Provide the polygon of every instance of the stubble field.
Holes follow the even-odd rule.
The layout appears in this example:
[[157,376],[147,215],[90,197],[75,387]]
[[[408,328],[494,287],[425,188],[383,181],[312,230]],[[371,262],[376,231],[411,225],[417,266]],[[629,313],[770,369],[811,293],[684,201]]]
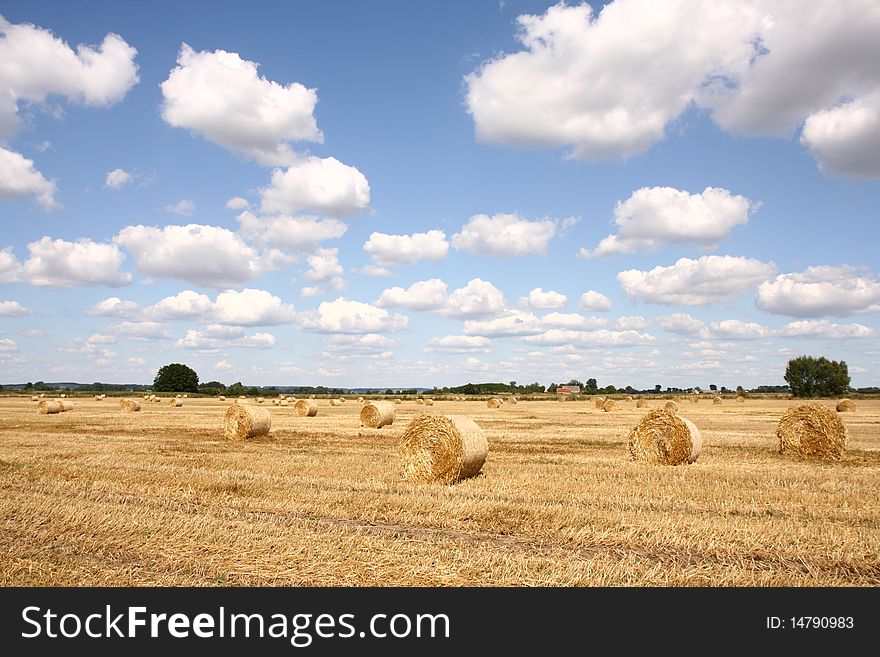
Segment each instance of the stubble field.
[[[630,462],[625,437],[646,410],[624,401],[619,412],[605,413],[587,402],[524,401],[492,411],[484,401],[437,401],[430,410],[406,400],[392,426],[377,430],[360,427],[360,404],[352,399],[334,408],[324,399],[317,418],[294,417],[293,407],[270,407],[273,429],[267,438],[232,443],[223,437],[222,418],[229,401],[187,399],[182,408],[144,402],[141,413],[121,413],[118,400],[74,399],[75,409],[58,415],[38,415],[29,397],[0,397],[0,583],[4,585],[317,586],[360,585],[688,586],[775,585],[806,586],[880,586],[880,400],[859,400],[857,412],[840,414],[848,429],[848,449],[841,462],[808,461],[776,453],[775,425],[792,402],[784,400],[682,404],[679,413],[695,422],[703,434],[703,452],[696,464],[672,468]],[[396,448],[408,420],[423,412],[470,415],[486,433],[491,449],[481,475],[451,487],[403,482]]]

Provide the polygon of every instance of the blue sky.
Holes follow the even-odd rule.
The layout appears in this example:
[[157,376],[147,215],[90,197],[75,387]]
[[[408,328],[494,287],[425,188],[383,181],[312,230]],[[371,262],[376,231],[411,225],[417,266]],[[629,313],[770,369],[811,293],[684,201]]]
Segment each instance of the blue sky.
[[805,353],[847,360],[855,387],[880,384],[880,284],[877,261],[880,160],[880,7],[876,1],[664,3],[636,0],[564,5],[511,2],[98,3],[0,2],[0,328],[0,382],[51,380],[149,382],[165,362],[188,362],[204,381],[353,386],[454,385],[472,381],[562,382],[573,377],[635,387],[781,384],[787,359]]

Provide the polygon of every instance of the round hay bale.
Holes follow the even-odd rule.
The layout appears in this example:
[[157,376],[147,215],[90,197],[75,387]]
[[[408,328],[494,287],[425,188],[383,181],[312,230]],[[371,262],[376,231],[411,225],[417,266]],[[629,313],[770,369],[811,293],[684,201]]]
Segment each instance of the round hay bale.
[[227,408],[224,418],[224,431],[227,439],[248,439],[269,434],[271,426],[271,417],[269,411],[263,408],[248,407],[237,404],[232,404]]
[[335,398],[330,400],[330,405],[333,406],[339,406],[341,405],[341,401]]
[[664,408],[666,410],[674,413],[678,410],[678,406],[677,402],[673,401],[669,401],[665,403]]
[[696,404],[700,402],[700,398],[698,396],[694,396],[690,398],[692,402],[692,403]]
[[44,398],[46,396],[45,393],[41,393],[39,396],[40,398]]
[[226,401],[226,397],[222,395],[220,395],[219,397],[218,395],[218,400],[221,401]]
[[38,414],[56,414],[62,412],[62,409],[60,403],[55,401],[40,400],[37,406],[37,410]]
[[625,397],[625,401],[632,401],[634,400],[632,396],[630,395],[629,395]]
[[712,401],[714,405],[715,404],[721,404],[722,402],[722,398],[719,396],[715,396]]
[[643,408],[648,407],[648,403],[645,399],[640,399],[636,401],[636,407],[639,408]]
[[836,406],[836,410],[839,412],[854,412],[856,409],[856,405],[852,400],[848,399],[841,399]]
[[419,405],[424,405],[425,401],[423,399],[419,398],[420,399],[416,399],[416,404]]
[[151,401],[152,401],[156,403],[160,403],[162,402],[162,398],[158,397],[153,397]]
[[744,396],[737,396],[736,398],[736,402],[739,403],[744,403],[746,400]]
[[180,394],[178,394],[174,397],[177,398],[182,398],[182,395]]
[[317,415],[318,411],[318,406],[316,402],[310,399],[308,400],[302,399],[304,400],[298,400],[294,405],[294,415],[298,417],[313,417]]
[[361,423],[365,426],[378,429],[384,426],[392,424],[396,416],[396,411],[395,406],[392,402],[382,401],[367,402],[362,408],[360,414]]
[[790,408],[784,413],[777,426],[777,436],[779,440],[779,453],[788,452],[800,456],[825,458],[835,460],[839,460],[846,446],[846,427],[834,411],[819,403],[807,403]]
[[61,407],[61,412],[65,412],[73,409],[73,402],[65,399],[58,402]]
[[34,394],[31,398],[32,403],[33,402],[37,402],[39,401],[39,397],[35,395]]
[[317,397],[313,394],[311,394],[310,396],[309,394],[309,399],[314,399]]
[[175,399],[170,400],[170,406],[173,407],[182,407],[183,403],[182,399],[175,398]]
[[257,398],[256,399],[256,403],[260,404],[264,403],[264,399],[260,397],[259,397]]
[[395,399],[394,402],[396,404],[402,404],[402,400],[400,399]]
[[100,395],[94,395],[94,400],[97,401],[102,401],[103,399],[104,398]]
[[508,403],[514,405],[518,403],[518,400],[516,399],[517,398],[512,396],[505,400],[507,404]]
[[453,415],[447,416],[426,414],[414,418],[405,429],[399,451],[403,464],[403,479],[407,481],[434,482],[452,484],[479,473],[488,455],[488,442],[483,432],[475,422],[466,416]]
[[434,405],[434,401],[431,399],[425,399],[424,402],[426,406],[432,406]]
[[280,406],[285,406],[285,407],[289,405],[289,401],[287,399],[283,399],[278,402]]
[[361,396],[360,395],[357,399],[358,402],[363,402],[364,400],[365,399]]
[[120,407],[122,411],[127,412],[139,412],[141,409],[141,405],[139,401],[131,399],[121,399],[120,402]]
[[596,408],[601,409],[603,408],[605,402],[605,398],[601,396],[597,396],[594,400],[595,406]]
[[642,419],[631,431],[628,438],[628,443],[631,459],[654,464],[667,465],[677,465],[695,462],[700,453],[702,444],[699,430],[691,421],[664,409],[656,409],[645,415]]
[[613,400],[609,399],[604,402],[602,407],[603,411],[607,412],[611,412],[617,409],[617,403]]
[[100,395],[102,400],[105,398],[106,398],[106,394],[103,393]]
[[245,395],[241,395],[237,398],[240,399],[246,399],[246,396]]
[[487,407],[490,408],[495,409],[499,408],[502,404],[501,400],[496,398],[492,398],[487,401]]
[[343,397],[341,397],[337,400],[341,403],[343,403],[347,400]]
[[183,394],[182,397],[183,398],[188,398],[188,395],[187,394]]
[[66,394],[60,394],[60,398],[65,398],[66,396]]
[[279,405],[280,401],[277,399],[272,399],[271,402],[273,406],[275,406]]
[[148,400],[150,397],[150,395],[143,395],[143,399]]

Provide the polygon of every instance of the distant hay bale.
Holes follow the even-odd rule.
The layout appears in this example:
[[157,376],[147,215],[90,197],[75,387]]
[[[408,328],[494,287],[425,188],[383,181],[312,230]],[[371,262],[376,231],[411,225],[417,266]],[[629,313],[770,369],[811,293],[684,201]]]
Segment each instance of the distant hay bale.
[[41,400],[38,404],[37,408],[38,410],[38,414],[56,414],[62,412],[61,404],[57,401],[53,401]]
[[271,401],[272,405],[276,406],[279,405],[280,401],[277,399],[272,399]]
[[856,410],[856,405],[852,400],[848,399],[841,399],[836,406],[836,410],[839,412],[852,412]]
[[515,396],[510,396],[512,397],[507,398],[506,402],[514,405],[518,403],[518,401]]
[[45,393],[41,393],[39,396],[40,398],[44,398],[46,396]]
[[256,403],[260,404],[264,403],[264,399],[260,397],[259,397],[255,399]]
[[643,408],[648,407],[648,403],[645,399],[640,399],[636,401],[636,407],[639,408]]
[[839,460],[846,446],[846,427],[834,411],[819,403],[807,403],[790,408],[784,413],[777,426],[777,436],[779,440],[779,453],[788,452],[800,456],[825,458],[835,460]]
[[427,406],[433,406],[434,402],[432,399],[425,399],[423,403]]
[[316,401],[309,399],[303,399],[297,401],[294,405],[294,415],[298,417],[313,417],[317,415],[318,411],[318,406]]
[[182,398],[182,395],[180,394],[178,394],[174,397],[177,398]]
[[365,399],[361,396],[360,395],[357,399],[358,402],[363,402],[364,400]]
[[221,401],[226,401],[226,397],[222,395],[220,395],[219,397],[218,395],[218,400]]
[[[150,399],[150,395],[143,395],[143,399],[147,400]],[[98,397],[97,394],[96,397]]]
[[162,402],[162,398],[153,396],[151,400],[152,401],[156,403],[160,403]]
[[394,402],[396,404],[402,404],[402,400],[400,399],[395,399]]
[[483,432],[475,422],[466,416],[453,415],[449,416],[423,414],[411,421],[404,431],[399,451],[403,464],[403,479],[407,481],[452,484],[478,474],[485,462],[488,452],[488,442]]
[[602,407],[603,411],[607,412],[611,412],[617,409],[617,403],[613,400],[609,399],[604,402]]
[[396,416],[396,411],[395,406],[392,402],[382,401],[368,401],[362,408],[360,414],[361,423],[365,426],[377,429],[393,423]]
[[245,395],[241,395],[237,398],[240,399],[246,399],[246,396]]
[[419,398],[420,399],[416,399],[416,404],[419,405],[424,405],[425,401],[423,399]]
[[278,402],[280,406],[285,406],[285,407],[289,405],[289,401],[287,399],[283,399]]
[[66,396],[66,394],[60,394],[60,398],[65,398]]
[[602,409],[606,400],[603,396],[597,396],[594,400],[595,406],[596,408],[601,409]]
[[175,398],[175,399],[170,400],[170,406],[173,407],[182,407],[183,403],[182,399]]
[[100,396],[102,395],[94,395],[94,400],[97,401],[102,401],[103,399],[104,398]]
[[330,400],[330,405],[333,406],[339,406],[341,405],[341,401],[339,399],[335,399],[335,398]]
[[743,403],[746,401],[745,397],[740,395],[736,397],[736,402],[739,403]]
[[238,404],[232,404],[227,408],[224,418],[224,431],[227,439],[248,439],[269,434],[271,426],[271,417],[269,411],[263,408],[248,407]]
[[120,407],[122,411],[127,412],[139,412],[141,409],[141,405],[139,401],[132,399],[120,399]]
[[692,402],[696,404],[700,402],[700,400],[699,396],[694,396],[690,398]]
[[182,397],[183,398],[188,398],[188,395],[187,394],[183,394]]
[[105,398],[106,398],[106,394],[102,393],[100,396],[102,400]]
[[317,397],[313,394],[311,394],[310,396],[309,394],[309,399],[314,399]]
[[37,402],[39,401],[39,397],[35,395],[31,396],[31,401],[33,402]]
[[673,401],[669,401],[665,403],[664,408],[665,410],[670,411],[674,413],[678,410],[678,406],[677,402]]
[[633,401],[633,397],[630,395],[629,395],[625,397],[625,401]]
[[343,397],[338,398],[338,399],[340,403],[343,403],[347,400]]
[[72,401],[66,399],[59,401],[61,408],[61,412],[65,412],[73,409],[74,406]]
[[488,400],[487,405],[488,408],[496,409],[501,407],[502,403],[501,399],[493,398]]
[[715,404],[721,404],[723,400],[722,399],[720,396],[715,396],[712,401],[714,405]]
[[642,419],[631,431],[628,438],[628,443],[631,459],[654,464],[667,465],[678,465],[695,462],[700,453],[702,444],[700,433],[696,426],[689,420],[664,409],[656,409],[645,415]]

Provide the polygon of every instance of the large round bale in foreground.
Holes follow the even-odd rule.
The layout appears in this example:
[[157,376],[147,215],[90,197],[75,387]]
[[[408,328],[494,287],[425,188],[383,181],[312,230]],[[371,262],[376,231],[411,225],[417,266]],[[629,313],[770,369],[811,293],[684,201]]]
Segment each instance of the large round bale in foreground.
[[361,409],[360,415],[361,423],[365,426],[378,429],[384,426],[392,424],[396,416],[396,409],[394,403],[386,401],[367,401]]
[[475,422],[466,416],[453,415],[447,416],[427,414],[414,418],[405,429],[399,451],[403,464],[403,480],[452,484],[479,473],[488,455],[488,442],[483,432]]
[[839,412],[854,412],[856,409],[856,405],[852,400],[846,399],[841,399],[836,406],[836,410]]
[[603,403],[602,407],[603,411],[607,412],[611,412],[617,409],[617,404],[615,400],[608,399]]
[[38,404],[37,408],[38,410],[38,414],[56,414],[62,411],[60,403],[56,401],[41,400]]
[[236,404],[232,404],[227,408],[224,418],[224,429],[226,437],[230,439],[244,439],[267,435],[271,426],[271,417],[268,409]]
[[632,460],[663,465],[677,465],[694,462],[700,453],[702,444],[699,430],[691,421],[663,408],[649,411],[631,431],[628,438],[629,449]]
[[780,420],[777,429],[780,453],[788,452],[800,456],[827,458],[835,460],[839,459],[846,446],[846,427],[834,411],[819,403],[806,403],[788,409]]
[[141,409],[141,405],[139,401],[131,399],[121,399],[120,402],[120,407],[122,411],[127,412],[139,412]]
[[490,408],[495,409],[499,408],[502,404],[501,400],[496,398],[492,398],[487,401],[487,407]]
[[300,399],[294,405],[294,415],[298,417],[313,417],[317,415],[318,411],[318,405],[314,400],[308,399]]
[[673,401],[669,401],[665,403],[664,408],[666,410],[674,413],[678,410],[678,406],[677,402]]

